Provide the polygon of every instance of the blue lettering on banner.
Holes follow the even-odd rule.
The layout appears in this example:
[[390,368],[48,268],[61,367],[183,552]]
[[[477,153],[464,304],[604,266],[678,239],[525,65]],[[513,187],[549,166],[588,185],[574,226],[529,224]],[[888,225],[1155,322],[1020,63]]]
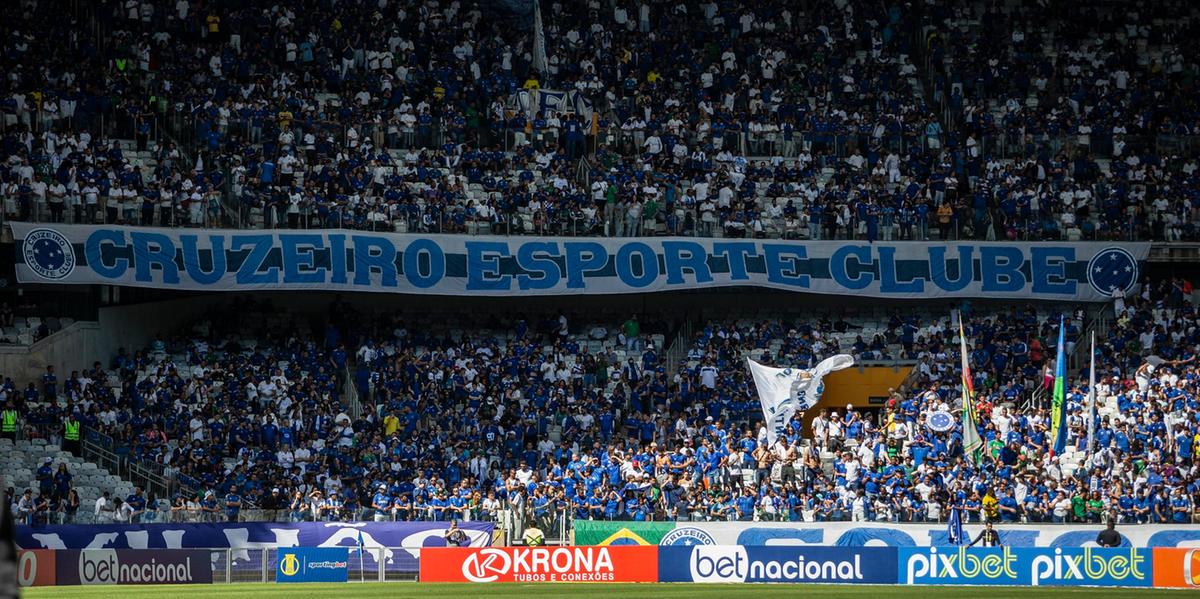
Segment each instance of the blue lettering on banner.
[[466,244],[467,254],[467,269],[468,277],[466,291],[508,291],[511,287],[511,276],[502,274],[501,269],[501,260],[509,257],[509,251],[508,244],[500,242],[477,242],[473,241]]
[[801,288],[808,288],[810,281],[810,276],[800,273],[800,263],[806,259],[806,248],[802,246],[792,246],[776,244],[765,244],[763,248],[766,267],[769,282]]
[[[712,242],[714,256],[725,258],[731,282],[746,281],[750,280],[746,265],[747,258],[755,254],[755,244],[744,242]],[[768,270],[769,276],[772,271]]]
[[[954,293],[965,290],[972,280],[973,263],[972,258],[974,249],[969,245],[958,245],[957,250],[957,257],[947,259],[945,246],[930,246],[929,253],[930,280],[943,292]],[[952,260],[956,266],[957,274],[952,280],[949,276],[949,270]]]
[[707,545],[713,545],[717,544],[713,536],[704,530],[696,527],[685,526],[683,527],[678,527],[663,536],[659,543],[661,546],[684,546]]
[[316,582],[348,582],[348,560],[349,550],[344,547],[325,548],[313,547],[290,547],[278,549],[276,559],[276,582],[283,583]]
[[1085,547],[1013,548],[922,547],[898,549],[898,582],[908,584],[1063,586],[1102,586],[1141,587],[1152,586],[1152,550],[1141,548],[1091,548]]
[[924,289],[924,282],[919,279],[901,282],[898,278],[895,255],[897,248],[881,246],[878,251],[880,258],[880,272],[881,290],[886,293],[908,293],[921,294]]
[[309,234],[299,235],[280,235],[280,240],[282,248],[282,260],[284,268],[283,279],[284,284],[299,283],[322,283],[325,278],[324,273],[317,268],[316,254],[324,249],[324,240],[322,236]]
[[665,251],[665,260],[668,285],[681,285],[685,283],[684,270],[690,271],[696,283],[707,283],[713,280],[706,261],[707,252],[700,244],[689,241],[664,241],[662,244]]
[[[397,286],[396,251],[395,246],[388,240],[374,236],[354,235],[351,239],[354,247],[355,267],[354,286],[369,286],[377,284],[383,287],[393,287]],[[421,248],[410,248],[404,255],[405,274],[409,281],[422,288],[427,287],[425,279],[420,276],[418,260]],[[373,283],[372,277],[377,272],[379,276],[379,283]]]
[[519,288],[523,290],[534,290],[551,289],[558,285],[561,278],[560,268],[555,260],[557,256],[558,244],[549,242],[535,242],[520,245],[517,254],[518,263],[528,274],[522,274],[517,277]]
[[662,582],[736,583],[745,582],[895,584],[896,580],[897,549],[893,548],[874,547],[854,549],[831,547],[709,545],[700,544],[692,546],[659,546],[659,577]]
[[174,245],[171,238],[163,234],[137,231],[130,233],[135,257],[136,277],[139,282],[152,282],[152,270],[156,267],[161,273],[161,283],[165,285],[179,284],[180,280],[178,269],[174,262]]
[[1076,282],[1066,279],[1066,265],[1074,260],[1074,249],[1069,247],[1032,247],[1031,251],[1032,263],[1031,276],[1033,283],[1033,292],[1066,295],[1070,295],[1075,293]]
[[14,221],[16,275],[21,283],[103,284],[204,291],[273,290],[333,290],[477,296],[636,293],[739,286],[888,298],[1009,298],[1104,302],[1117,287],[1133,293],[1149,252],[1149,243],[1046,242],[1028,243],[990,242],[955,243],[752,240],[735,241],[698,238],[577,238],[416,235],[334,230],[253,232],[80,225],[35,225]]
[[[198,245],[199,236],[193,235],[182,235],[181,239],[183,250],[183,260],[186,272],[192,280],[202,285],[211,285],[217,283],[226,271],[226,262],[225,241],[224,237],[214,235],[209,237],[210,246],[206,254],[209,258],[207,266],[203,262],[201,251]],[[285,282],[297,282],[289,281],[285,274]],[[319,236],[311,236],[319,241]]]
[[566,249],[567,288],[571,290],[586,290],[586,277],[591,274],[599,272],[608,262],[608,253],[606,247],[597,242],[568,242],[564,244]]
[[[647,244],[640,242],[632,242],[622,245],[617,252],[617,272],[620,279],[629,289],[638,289],[651,285],[659,276],[657,256]],[[638,259],[634,260],[635,255]]]
[[[236,272],[236,284],[240,286],[253,287],[267,287],[278,283],[278,267],[267,265],[267,258],[271,252],[272,240],[271,235],[233,235],[231,246],[233,251],[248,249],[248,253],[244,257]],[[140,257],[135,249],[135,256],[140,267]]]

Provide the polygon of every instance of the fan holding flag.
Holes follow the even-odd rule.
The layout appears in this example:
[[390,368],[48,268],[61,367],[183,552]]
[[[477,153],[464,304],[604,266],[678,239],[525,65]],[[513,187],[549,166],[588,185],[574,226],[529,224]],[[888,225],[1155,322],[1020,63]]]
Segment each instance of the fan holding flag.
[[1051,419],[1051,427],[1050,434],[1052,455],[1057,456],[1062,454],[1066,447],[1068,427],[1067,422],[1067,407],[1065,390],[1066,382],[1065,329],[1065,320],[1060,314],[1060,322],[1058,339],[1056,351],[1055,372],[1052,390]]
[[806,410],[817,404],[824,390],[823,379],[829,373],[847,368],[854,364],[853,356],[846,354],[838,354],[823,360],[810,370],[795,368],[776,368],[763,365],[747,358],[747,364],[755,383],[766,423],[768,445],[773,445],[778,437],[785,431],[790,420],[796,412]]
[[959,323],[959,332],[961,356],[962,388],[962,419],[963,431],[962,435],[964,456],[973,464],[979,464],[984,444],[977,427],[975,412],[972,376],[970,371],[965,331],[960,314]]
[[950,545],[957,546],[965,544],[964,532],[962,523],[961,508],[957,506],[952,507],[948,521],[948,541]]

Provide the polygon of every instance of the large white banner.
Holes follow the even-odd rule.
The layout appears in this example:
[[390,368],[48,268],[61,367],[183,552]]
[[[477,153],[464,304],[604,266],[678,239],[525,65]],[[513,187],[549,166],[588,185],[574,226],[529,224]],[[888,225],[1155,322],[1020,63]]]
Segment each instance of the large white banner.
[[[881,522],[835,522],[813,523],[787,522],[583,522],[575,520],[576,541],[603,544],[709,545],[776,546],[908,547],[947,546],[949,542],[947,524],[912,524]],[[1005,547],[1095,547],[1097,534],[1104,529],[1103,525],[1077,524],[1036,524],[1000,523],[995,526]],[[1200,547],[1200,527],[1191,525],[1148,525],[1121,524],[1116,527],[1124,545],[1135,547]],[[965,534],[973,539],[984,527],[978,523],[964,523]],[[579,534],[585,527],[589,529],[586,535]]]
[[748,286],[817,293],[899,298],[976,297],[1082,301],[1104,301],[1117,287],[1133,293],[1151,246],[1147,243],[1069,243],[792,241],[691,238],[610,238],[417,235],[338,230],[292,230],[244,231],[13,223],[17,279],[23,283],[106,284],[189,290],[329,290],[476,296],[639,293],[719,287]]

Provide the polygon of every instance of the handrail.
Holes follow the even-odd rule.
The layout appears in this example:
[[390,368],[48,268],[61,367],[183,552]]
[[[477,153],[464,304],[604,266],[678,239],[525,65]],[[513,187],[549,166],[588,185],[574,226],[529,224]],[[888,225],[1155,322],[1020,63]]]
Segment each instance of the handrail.
[[667,373],[671,374],[676,372],[680,363],[685,362],[682,359],[686,354],[692,339],[694,328],[693,322],[689,319],[683,322],[672,341],[666,352],[665,358]]
[[163,465],[120,455],[111,449],[117,446],[116,440],[101,431],[85,428],[81,446],[84,457],[106,468],[111,472],[148,491],[156,493],[160,497],[166,497],[181,484],[168,474]]
[[349,361],[342,371],[343,385],[343,395],[345,399],[346,406],[352,419],[357,420],[363,414],[363,408],[355,381],[351,371]]

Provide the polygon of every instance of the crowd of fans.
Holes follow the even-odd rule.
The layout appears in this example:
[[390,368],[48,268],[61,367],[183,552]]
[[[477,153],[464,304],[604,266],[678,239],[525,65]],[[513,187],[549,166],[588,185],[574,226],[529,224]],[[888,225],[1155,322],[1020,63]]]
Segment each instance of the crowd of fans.
[[[294,7],[255,1],[230,4],[97,1],[65,12],[62,2],[39,0],[0,6],[4,32],[0,189],[7,218],[172,226],[337,227],[394,231],[569,235],[689,235],[841,239],[1194,239],[1196,153],[1191,151],[1194,7],[1185,2],[1160,3],[1140,11],[1059,3],[1023,5],[1004,13],[922,3],[872,3],[853,0],[799,7],[777,0],[748,4],[710,1],[696,6],[662,0],[543,4],[546,62],[537,69],[531,15],[513,13],[493,2],[349,3],[316,0]],[[1124,142],[1125,135],[1171,134],[1181,147]],[[570,93],[567,103],[542,105],[534,91]]]
[[[171,226],[334,227],[407,232],[636,236],[681,235],[807,239],[1197,239],[1200,213],[1195,133],[1195,7],[1177,0],[1144,6],[1025,3],[1002,7],[843,0],[800,8],[786,1],[677,3],[654,0],[542,3],[547,66],[539,72],[530,18],[487,2],[196,2],[26,0],[0,5],[0,197],[6,219]],[[340,304],[312,331],[268,305],[233,305],[183,333],[58,379],[4,383],[2,395],[28,427],[52,428],[74,412],[88,429],[129,440],[130,456],[168,468],[188,491],[161,508],[183,519],[244,518],[252,507],[278,519],[477,519],[513,509],[532,518],[936,521],[960,505],[971,520],[1187,522],[1195,510],[1200,429],[1196,383],[1197,316],[1186,281],[1147,281],[1137,297],[1119,298],[1101,336],[1097,391],[1106,406],[1088,453],[1086,372],[1075,372],[1069,391],[1069,453],[1048,452],[1048,385],[1061,307],[962,308],[986,452],[978,464],[963,454],[960,428],[939,434],[926,426],[929,413],[960,408],[956,322],[901,312],[877,322],[818,318],[707,321],[674,371],[645,329],[672,335],[670,319],[593,321],[571,312],[543,321],[463,322],[456,332],[427,319],[357,314]],[[748,352],[771,364],[808,365],[839,352],[864,360],[914,360],[918,376],[878,413],[822,405],[774,445],[765,444],[755,393],[740,361]],[[107,518],[137,520],[163,517],[139,494],[95,508]],[[1065,314],[1067,351],[1076,354],[1089,316],[1072,308]],[[39,503],[64,502],[55,476],[39,476]],[[567,92],[571,105],[538,110],[541,91]]]
[[[564,314],[543,318],[502,317],[439,326],[436,317],[365,314],[339,302],[330,306],[325,325],[314,325],[264,302],[242,302],[220,308],[188,330],[58,381],[52,377],[21,391],[8,380],[3,397],[34,428],[52,427],[67,413],[75,413],[86,428],[129,441],[130,458],[156,463],[181,482],[182,492],[128,518],[328,520],[359,519],[496,519],[507,512],[548,527],[556,518],[928,522],[946,518],[950,507],[962,507],[970,521],[1029,522],[1101,521],[1191,523],[1200,487],[1200,403],[1196,398],[1197,316],[1187,281],[1145,282],[1140,293],[1117,301],[1097,349],[1098,412],[1089,453],[1086,365],[1067,381],[1067,451],[1051,452],[1048,407],[1060,316],[1066,320],[1066,355],[1077,353],[1087,312],[1056,307],[956,307],[965,322],[983,450],[977,461],[964,453],[961,424],[941,433],[927,424],[932,412],[962,413],[956,321],[904,311],[881,318],[712,319],[700,329],[673,371],[668,371],[664,345],[675,328],[670,319]],[[767,444],[758,402],[742,358],[804,367],[839,352],[864,360],[915,359],[916,374],[878,410],[819,404],[814,414],[798,415],[775,444]]]
[[9,487],[5,493],[5,500],[17,521],[26,524],[70,523],[74,522],[82,504],[78,492],[72,485],[73,477],[65,463],[58,463],[57,467],[49,456],[36,470],[37,492],[27,488],[18,496],[15,488]]
[[[962,127],[970,188],[988,197],[993,220],[1019,236],[1032,227],[1056,226],[1061,230],[1075,229],[1085,238],[1114,235],[1172,241],[1195,238],[1196,107],[1194,96],[1197,57],[1188,48],[1199,23],[1195,7],[1185,2],[1166,2],[1134,8],[1120,4],[1027,3],[1005,7],[966,6],[933,8],[928,33],[938,95]],[[1107,160],[1106,169],[1096,159]]]

